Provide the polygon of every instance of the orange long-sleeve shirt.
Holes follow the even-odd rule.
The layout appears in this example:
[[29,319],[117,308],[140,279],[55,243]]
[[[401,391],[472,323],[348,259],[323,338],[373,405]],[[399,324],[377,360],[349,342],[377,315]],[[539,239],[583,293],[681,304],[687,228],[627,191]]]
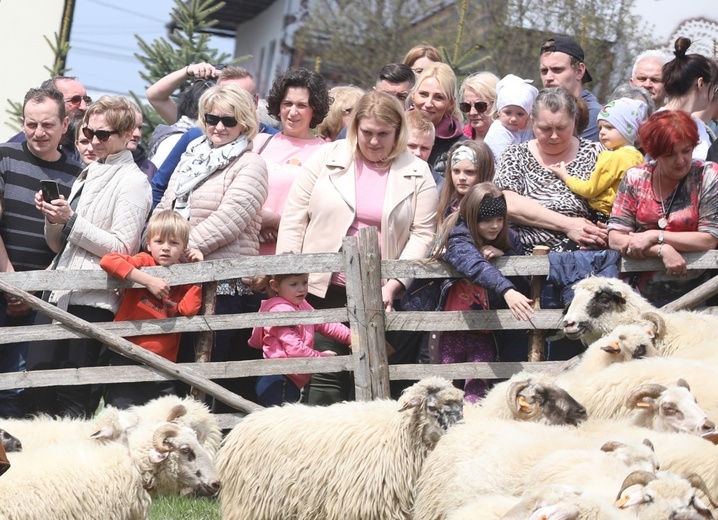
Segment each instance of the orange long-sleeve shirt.
[[[173,286],[167,299],[163,300],[156,299],[146,288],[127,289],[114,321],[124,321],[168,318],[178,316],[195,316],[199,311],[202,300],[202,290],[200,286],[191,285]],[[152,256],[146,253],[141,253],[132,256],[115,253],[109,253],[102,258],[100,264],[105,271],[114,276],[123,279],[135,268],[158,266]],[[176,361],[181,333],[165,334],[129,337],[128,340],[171,361]]]

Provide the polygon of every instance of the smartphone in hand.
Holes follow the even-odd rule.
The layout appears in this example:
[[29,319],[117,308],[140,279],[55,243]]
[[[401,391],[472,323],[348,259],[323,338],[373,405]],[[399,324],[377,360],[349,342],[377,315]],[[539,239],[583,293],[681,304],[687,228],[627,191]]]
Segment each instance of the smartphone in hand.
[[41,189],[44,201],[49,203],[53,200],[59,199],[60,197],[59,187],[57,182],[52,180],[40,180]]

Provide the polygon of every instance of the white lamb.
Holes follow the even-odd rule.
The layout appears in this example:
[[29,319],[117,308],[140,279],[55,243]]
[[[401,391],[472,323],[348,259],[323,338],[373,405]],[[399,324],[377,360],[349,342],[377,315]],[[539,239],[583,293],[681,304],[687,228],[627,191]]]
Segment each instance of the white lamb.
[[102,518],[121,520],[141,520],[147,517],[151,503],[151,497],[143,487],[142,479],[135,462],[123,445],[112,442],[105,444],[87,441],[65,443],[60,450],[56,444],[28,452],[10,454],[12,467],[0,480],[0,494],[2,501],[0,516],[7,520],[43,519]]
[[614,278],[590,277],[577,283],[574,287],[575,295],[565,315],[563,322],[563,330],[566,336],[572,339],[582,338],[588,344],[613,331],[619,325],[635,323],[645,318],[645,313],[655,313],[665,321],[665,334],[654,344],[663,356],[678,355],[681,350],[696,344],[712,340],[718,327],[718,315],[688,311],[666,312],[657,309],[624,282]]
[[250,414],[228,434],[217,456],[217,466],[222,483],[220,494],[223,518],[248,520],[289,518],[299,520],[360,518],[364,520],[410,519],[414,486],[427,455],[446,432],[462,417],[463,393],[446,380],[433,377],[420,381],[406,390],[399,401],[347,402],[325,407],[312,407],[301,405],[283,405]]

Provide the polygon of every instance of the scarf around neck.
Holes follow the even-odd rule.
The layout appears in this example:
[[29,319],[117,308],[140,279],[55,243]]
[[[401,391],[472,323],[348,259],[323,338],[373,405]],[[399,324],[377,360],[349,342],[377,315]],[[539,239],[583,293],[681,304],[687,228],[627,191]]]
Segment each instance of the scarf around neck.
[[190,143],[185,154],[191,157],[191,160],[185,161],[178,173],[176,188],[174,210],[184,218],[189,219],[191,207],[190,197],[194,189],[206,180],[216,171],[224,168],[248,149],[250,143],[243,132],[236,140],[216,148],[212,144],[208,137],[204,136]]

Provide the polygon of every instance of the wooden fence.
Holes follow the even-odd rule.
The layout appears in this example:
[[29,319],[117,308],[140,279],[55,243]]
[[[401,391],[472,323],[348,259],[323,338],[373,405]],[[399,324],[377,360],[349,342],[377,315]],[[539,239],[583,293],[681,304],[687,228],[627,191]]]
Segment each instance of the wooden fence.
[[[443,278],[460,276],[442,262],[380,260],[376,228],[361,229],[359,240],[344,238],[342,253],[242,258],[147,269],[148,273],[165,278],[172,285],[203,283],[205,288],[205,307],[212,308],[217,280],[263,275],[305,272],[346,272],[348,305],[344,308],[280,313],[259,313],[232,315],[204,315],[158,320],[92,324],[80,320],[33,296],[27,292],[70,289],[80,290],[139,287],[128,282],[111,278],[102,271],[40,271],[0,274],[0,290],[10,293],[59,322],[55,324],[7,328],[0,338],[0,344],[92,336],[146,366],[99,367],[0,374],[0,389],[120,382],[156,381],[167,379],[179,379],[243,412],[249,412],[262,408],[222,388],[214,380],[260,375],[353,371],[357,399],[371,399],[388,396],[389,379],[415,380],[432,375],[454,378],[506,378],[521,370],[533,371],[554,368],[562,362],[499,363],[469,363],[445,365],[388,365],[384,338],[384,330],[433,331],[459,330],[531,329],[538,331],[561,328],[562,310],[537,310],[530,323],[515,320],[509,310],[450,312],[383,312],[380,287],[382,278]],[[352,355],[320,358],[245,361],[207,363],[213,331],[271,325],[315,324],[328,322],[349,322],[352,333]],[[123,339],[139,335],[184,332],[197,331],[198,363],[174,364]],[[502,257],[493,262],[507,276],[547,277],[549,270],[548,256],[533,257]],[[667,307],[673,310],[692,307],[718,292],[718,276]],[[685,254],[689,269],[714,269],[718,264],[718,251]],[[659,259],[635,260],[622,260],[621,272],[660,270],[664,267]]]

